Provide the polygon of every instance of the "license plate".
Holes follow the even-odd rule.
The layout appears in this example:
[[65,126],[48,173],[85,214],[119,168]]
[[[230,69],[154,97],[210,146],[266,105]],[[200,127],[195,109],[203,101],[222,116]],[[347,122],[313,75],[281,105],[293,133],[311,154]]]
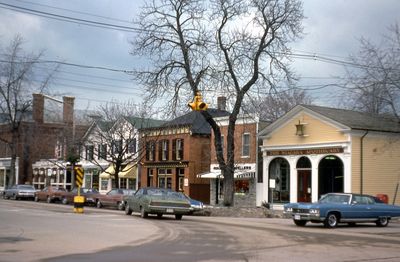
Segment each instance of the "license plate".
[[172,209],[166,209],[166,213],[173,213],[175,211]]
[[294,219],[296,220],[300,220],[301,219],[300,215],[296,215],[298,214],[294,215]]

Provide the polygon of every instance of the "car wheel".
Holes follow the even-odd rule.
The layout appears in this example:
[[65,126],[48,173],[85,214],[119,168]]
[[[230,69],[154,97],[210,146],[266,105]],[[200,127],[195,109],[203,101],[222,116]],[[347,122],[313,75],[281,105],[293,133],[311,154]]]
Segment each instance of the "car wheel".
[[102,204],[100,200],[97,200],[96,205],[97,208],[102,208],[103,205]]
[[304,227],[306,225],[307,221],[303,220],[293,220],[296,226],[300,226]]
[[52,201],[50,196],[48,196],[47,199],[47,203],[51,203]]
[[34,199],[35,202],[39,202],[39,200],[38,196],[35,196]]
[[125,207],[125,214],[127,215],[131,215],[132,214],[132,210],[130,208],[128,204],[126,204]]
[[336,227],[339,221],[339,219],[338,214],[334,213],[329,213],[327,217],[326,218],[324,223],[325,227],[329,228],[333,228]]
[[7,194],[3,194],[3,198],[5,199],[9,199],[10,198],[5,195]]
[[386,227],[389,223],[389,219],[386,217],[381,217],[376,221],[376,225],[380,227]]
[[175,219],[177,220],[181,220],[183,215],[181,214],[175,214]]
[[63,205],[64,203],[64,205],[68,204],[68,201],[65,197],[61,199],[63,200],[61,201]]
[[158,219],[161,219],[163,215],[162,213],[158,213],[157,216]]
[[140,207],[140,213],[142,218],[147,218],[148,217],[148,213],[145,211],[144,207]]
[[14,194],[12,198],[13,200],[17,200],[17,198],[18,200],[17,195]]
[[119,202],[118,205],[118,210],[124,210],[125,209],[125,205],[124,202]]

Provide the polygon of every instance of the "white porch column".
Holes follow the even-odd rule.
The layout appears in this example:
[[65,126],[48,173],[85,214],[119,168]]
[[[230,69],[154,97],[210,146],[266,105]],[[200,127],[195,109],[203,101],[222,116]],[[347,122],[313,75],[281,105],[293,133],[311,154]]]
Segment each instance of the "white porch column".
[[314,155],[309,157],[311,162],[312,167],[311,172],[311,189],[312,193],[311,197],[311,201],[314,202],[318,201],[319,187],[318,170],[319,160],[318,156]]

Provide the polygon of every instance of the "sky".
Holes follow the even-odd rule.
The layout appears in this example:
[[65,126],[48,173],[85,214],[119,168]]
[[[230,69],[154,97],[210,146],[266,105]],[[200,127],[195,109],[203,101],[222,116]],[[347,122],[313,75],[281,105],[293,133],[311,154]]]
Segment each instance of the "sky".
[[[117,71],[96,69],[65,65],[61,66],[51,85],[53,94],[74,96],[76,109],[96,109],[98,105],[113,102],[124,104],[128,102],[140,104],[142,100],[142,88],[132,80],[131,76],[119,70],[131,70],[141,66],[142,60],[129,54],[132,47],[129,42],[136,36],[134,32],[115,30],[56,20],[45,17],[47,13],[122,26],[133,27],[131,22],[140,11],[143,1],[137,0],[0,0],[0,47],[4,48],[17,33],[24,38],[24,50],[35,53],[44,51],[43,60],[55,60],[78,65],[86,65],[111,69],[117,69]],[[306,18],[303,22],[304,30],[303,38],[291,44],[294,53],[315,55],[319,57],[327,57],[340,60],[347,60],[349,55],[358,52],[360,38],[364,37],[373,42],[380,43],[389,26],[400,22],[400,0],[304,0],[303,7]],[[345,71],[342,65],[294,57],[292,67],[300,79],[299,85],[306,89],[335,83],[337,77],[342,77]],[[311,93],[316,104],[328,106],[336,106],[337,90],[327,87]],[[27,13],[30,9],[42,12],[40,16]],[[43,64],[44,67],[52,64]],[[13,6],[19,7],[18,11]],[[20,8],[24,8],[22,13]]]

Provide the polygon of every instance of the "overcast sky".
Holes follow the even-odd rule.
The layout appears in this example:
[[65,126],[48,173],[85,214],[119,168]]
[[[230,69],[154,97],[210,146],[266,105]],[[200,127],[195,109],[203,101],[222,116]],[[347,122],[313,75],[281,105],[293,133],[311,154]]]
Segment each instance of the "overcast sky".
[[[64,61],[70,63],[128,70],[136,67],[141,61],[129,54],[130,48],[129,40],[134,37],[134,33],[107,29],[65,22],[12,10],[11,5],[43,12],[112,24],[131,27],[130,21],[139,13],[142,1],[124,0],[25,0],[0,0],[0,45],[4,48],[17,33],[25,39],[24,49],[31,52],[45,51],[45,59]],[[359,38],[362,36],[379,43],[390,25],[400,22],[400,0],[304,0],[304,13],[306,17],[303,24],[305,34],[303,39],[291,44],[295,53],[307,53],[344,60],[352,53],[356,53],[359,46]],[[129,100],[140,103],[141,89],[124,73],[67,66],[62,66],[52,85],[53,91],[76,97],[76,107],[81,109],[94,108],[100,103],[115,100],[122,103]],[[294,59],[293,67],[302,78],[301,83],[305,88],[332,83],[336,81],[333,77],[342,76],[344,71],[342,66],[315,60]],[[313,93],[316,104],[335,106],[329,87]]]

